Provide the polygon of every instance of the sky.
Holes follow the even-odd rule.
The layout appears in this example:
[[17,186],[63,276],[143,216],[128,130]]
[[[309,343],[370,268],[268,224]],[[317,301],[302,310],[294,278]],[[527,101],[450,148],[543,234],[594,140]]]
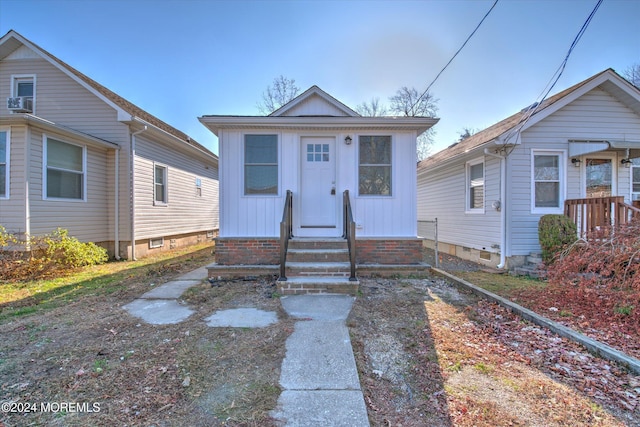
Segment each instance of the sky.
[[[489,10],[494,0],[333,1],[99,0],[0,0],[0,35],[12,29],[121,96],[182,131],[217,154],[217,138],[196,119],[204,115],[260,115],[257,105],[269,85],[280,75],[294,80],[302,92],[315,84],[351,108],[377,97],[383,105],[403,86],[424,91]],[[572,42],[598,0],[500,0],[490,15],[429,91],[437,100],[439,122],[435,127],[434,153],[454,143],[464,128],[483,129],[537,101],[566,56]],[[556,93],[610,67],[622,74],[633,63],[640,63],[640,0],[604,0],[568,61],[563,74],[550,94]]]

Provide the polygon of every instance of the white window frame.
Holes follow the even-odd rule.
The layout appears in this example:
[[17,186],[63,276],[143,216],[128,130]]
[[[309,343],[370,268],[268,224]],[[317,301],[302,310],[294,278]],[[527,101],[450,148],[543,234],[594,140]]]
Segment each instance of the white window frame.
[[[281,135],[278,133],[271,133],[258,132],[254,133],[246,133],[242,134],[242,144],[241,165],[240,169],[241,173],[242,197],[247,197],[251,198],[258,197],[279,197],[281,193]],[[246,162],[246,137],[251,135],[260,136],[276,136],[276,161],[275,165],[278,171],[276,172],[277,178],[277,187],[275,193],[251,193],[247,194],[246,189],[247,191],[245,180],[247,163]],[[274,165],[273,163],[251,163],[251,165]]]
[[10,199],[10,159],[11,155],[10,138],[11,140],[10,133],[10,128],[0,128],[0,132],[6,132],[6,143],[5,150],[6,156],[4,164],[5,164],[5,191],[4,195],[0,195],[0,199],[5,200]]
[[632,160],[633,163],[631,164],[630,169],[630,178],[631,200],[633,201],[640,200],[640,191],[634,191],[633,188],[634,183],[633,178],[633,172],[636,167],[639,171],[640,169],[640,158],[637,158]]
[[[69,142],[63,138],[60,138],[43,134],[43,152],[42,165],[43,169],[42,174],[42,183],[43,181],[42,194],[43,200],[55,201],[78,202],[86,202],[87,198],[87,189],[88,185],[87,180],[87,149],[86,145],[83,145]],[[50,197],[48,194],[48,169],[49,169],[47,160],[48,156],[48,140],[51,139],[66,144],[75,146],[82,149],[82,196],[80,199],[72,198],[66,198]],[[74,173],[78,171],[70,171]]]
[[[470,214],[485,214],[486,194],[486,166],[484,157],[480,157],[466,162],[465,167],[465,213]],[[482,208],[472,208],[470,203],[471,189],[471,167],[479,164],[482,164],[483,171],[482,182],[483,189],[483,193]]]
[[[383,198],[387,199],[395,197],[395,188],[396,180],[394,163],[394,159],[396,155],[395,150],[394,135],[387,133],[367,133],[365,134],[361,134],[356,136],[357,144],[357,151],[356,155],[357,167],[356,175],[357,197],[364,198]],[[360,162],[360,148],[361,150],[360,139],[363,137],[388,137],[390,145],[390,154],[391,156],[389,164],[363,164],[366,166],[388,166],[390,169],[390,194],[360,194],[360,168],[362,165]]]
[[17,97],[18,95],[17,93],[18,83],[22,81],[31,81],[33,85],[32,106],[32,114],[36,114],[36,74],[17,74],[11,76],[11,97]]
[[[154,162],[153,165],[153,206],[167,206],[169,202],[168,197],[168,166],[165,164]],[[156,195],[156,185],[157,187],[156,178],[156,172],[157,168],[163,168],[163,179],[164,183],[163,192],[163,201],[158,201]]]
[[202,178],[198,177],[196,177],[195,180],[195,196],[199,198],[202,197]]
[[149,248],[152,249],[156,248],[160,248],[164,246],[164,237],[157,237],[155,238],[150,238],[149,241]]
[[[530,193],[531,197],[530,204],[532,214],[560,214],[564,213],[564,203],[566,199],[567,171],[567,150],[548,150],[532,149],[531,152],[530,163],[531,167],[530,176]],[[535,157],[540,155],[551,156],[558,156],[559,182],[558,207],[536,207],[535,192]]]

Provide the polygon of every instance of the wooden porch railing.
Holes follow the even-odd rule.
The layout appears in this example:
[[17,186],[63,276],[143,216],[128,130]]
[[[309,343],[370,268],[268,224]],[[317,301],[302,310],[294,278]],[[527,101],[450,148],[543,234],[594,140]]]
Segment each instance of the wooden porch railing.
[[584,237],[590,234],[603,231],[610,228],[626,224],[636,217],[640,217],[640,209],[625,203],[623,196],[614,196],[614,197],[571,199],[565,201],[565,214],[576,224],[579,236]]
[[349,195],[349,191],[345,190],[343,194],[343,236],[347,241],[350,263],[350,274],[349,281],[357,281],[356,274],[356,259],[355,222],[353,218],[352,210]]
[[286,270],[286,256],[288,248],[288,243],[292,236],[292,191],[287,189],[282,219],[280,226],[280,260],[280,274],[279,281],[287,281],[285,272]]

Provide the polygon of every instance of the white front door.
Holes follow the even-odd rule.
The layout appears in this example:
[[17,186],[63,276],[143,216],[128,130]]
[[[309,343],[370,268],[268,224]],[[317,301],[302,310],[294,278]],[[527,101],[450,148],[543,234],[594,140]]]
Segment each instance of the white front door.
[[337,215],[337,201],[340,196],[337,192],[336,181],[335,137],[301,137],[301,181],[299,199],[299,226],[296,235],[302,237],[325,237],[342,235],[338,226]]

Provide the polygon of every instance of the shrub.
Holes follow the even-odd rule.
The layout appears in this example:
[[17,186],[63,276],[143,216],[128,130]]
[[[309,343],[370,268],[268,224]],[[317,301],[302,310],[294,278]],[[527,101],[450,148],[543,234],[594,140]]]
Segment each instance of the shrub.
[[47,235],[33,237],[27,242],[21,241],[1,227],[0,232],[0,242],[4,247],[8,244],[29,245],[30,251],[7,251],[4,256],[0,257],[0,279],[33,279],[48,276],[62,275],[78,267],[100,264],[108,261],[108,255],[105,249],[91,242],[85,243],[81,242],[76,238],[68,235],[68,230],[59,228]]
[[539,221],[538,230],[539,240],[542,251],[542,258],[545,264],[551,264],[562,251],[577,240],[577,227],[570,218],[564,215],[554,214],[549,214],[541,217]]

